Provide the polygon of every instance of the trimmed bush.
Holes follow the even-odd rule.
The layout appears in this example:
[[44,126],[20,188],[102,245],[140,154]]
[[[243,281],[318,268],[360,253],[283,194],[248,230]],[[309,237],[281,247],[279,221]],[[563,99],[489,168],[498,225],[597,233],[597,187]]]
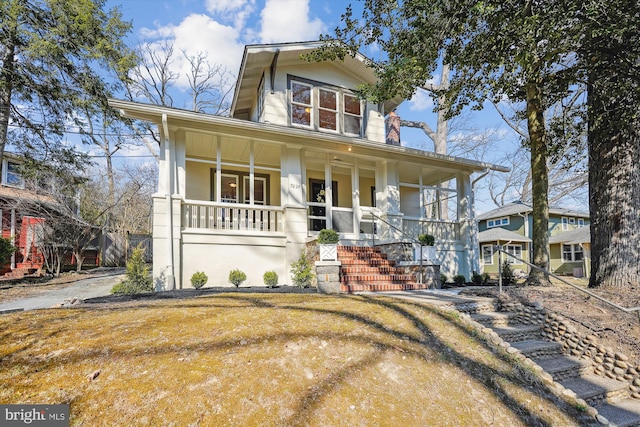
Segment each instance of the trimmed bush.
[[149,274],[149,270],[143,258],[144,249],[139,247],[134,249],[131,257],[126,266],[126,280],[114,286],[111,291],[112,294],[124,294],[129,295],[141,293],[152,292],[153,290],[153,281]]
[[417,237],[419,241],[422,246],[434,246],[435,242],[435,238],[433,235],[427,234],[421,234]]
[[228,279],[231,284],[235,285],[237,289],[238,288],[242,282],[246,280],[246,274],[240,270],[239,269],[235,269],[230,271]]
[[264,273],[263,278],[264,284],[269,288],[277,286],[278,282],[278,276],[276,272],[274,271],[268,271]]
[[510,263],[509,262],[505,260],[502,265],[502,281],[504,285],[507,285],[515,282],[515,276],[513,272],[513,270]]
[[441,283],[442,284],[444,284],[448,282],[448,277],[444,274],[441,273],[440,277]]
[[459,275],[455,275],[453,279],[454,283],[458,286],[463,286],[466,282],[466,278],[464,275],[458,274]]
[[475,272],[474,272],[472,276],[472,282],[476,285],[482,285],[484,281],[483,277],[484,276]]
[[203,272],[197,272],[192,275],[192,276],[190,280],[192,285],[195,289],[199,289],[203,287],[207,282],[208,280],[208,276]]
[[339,241],[339,235],[335,230],[329,229],[323,229],[319,232],[317,240],[318,244],[337,244]]
[[300,258],[291,265],[291,270],[293,283],[297,286],[301,288],[306,288],[310,286],[314,277],[313,268],[311,261],[308,257],[306,250],[303,250],[301,254]]
[[2,237],[0,237],[0,268],[6,265],[10,262],[12,254],[19,250],[11,243],[11,239]]
[[482,276],[482,282],[483,284],[487,284],[490,278],[490,275],[488,273],[484,272],[481,276]]

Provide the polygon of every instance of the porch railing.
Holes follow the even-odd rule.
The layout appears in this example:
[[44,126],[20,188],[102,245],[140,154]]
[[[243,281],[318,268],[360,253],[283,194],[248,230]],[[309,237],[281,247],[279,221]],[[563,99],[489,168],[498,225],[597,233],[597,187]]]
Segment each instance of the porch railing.
[[410,236],[418,236],[421,234],[429,234],[435,236],[437,241],[456,241],[460,240],[460,225],[457,221],[435,220],[412,218],[403,218],[403,234]]
[[183,203],[183,225],[187,228],[234,231],[247,231],[279,233],[284,232],[283,219],[284,213],[281,207],[209,202],[188,200]]

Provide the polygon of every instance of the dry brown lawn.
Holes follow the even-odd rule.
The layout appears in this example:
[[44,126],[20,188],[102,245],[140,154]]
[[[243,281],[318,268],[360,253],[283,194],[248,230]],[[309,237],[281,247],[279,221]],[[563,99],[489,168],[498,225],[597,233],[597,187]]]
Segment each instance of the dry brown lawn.
[[184,300],[137,301],[69,309],[53,309],[0,315],[0,403],[70,403],[72,425],[235,426],[257,425],[266,426],[324,425],[357,426],[466,426],[490,425],[501,426],[561,426],[584,425],[585,420],[578,410],[557,400],[538,383],[524,381],[533,375],[503,355],[493,352],[454,315],[408,301],[386,297],[226,293]]

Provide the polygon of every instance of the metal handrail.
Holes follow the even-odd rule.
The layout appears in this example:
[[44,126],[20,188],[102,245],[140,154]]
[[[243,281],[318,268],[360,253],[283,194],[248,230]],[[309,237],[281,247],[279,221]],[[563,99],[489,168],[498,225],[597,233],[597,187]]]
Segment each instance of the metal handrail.
[[586,289],[572,283],[540,267],[519,258],[505,251],[498,244],[495,248],[499,253],[499,293],[502,293],[502,253],[515,259],[556,279],[571,287],[589,295],[614,308],[629,314],[637,312],[639,321],[640,321],[640,306],[636,307],[627,308],[619,305]]
[[[402,240],[407,239],[411,241],[412,243],[416,243],[420,244],[420,249],[419,270],[419,279],[418,283],[422,284],[422,277],[423,271],[422,273],[423,267],[422,246],[419,240],[409,236],[402,230],[375,214],[376,213],[370,212],[371,216],[376,219],[382,221],[390,227],[400,232],[402,236]],[[375,231],[372,235],[372,245],[375,245]]]

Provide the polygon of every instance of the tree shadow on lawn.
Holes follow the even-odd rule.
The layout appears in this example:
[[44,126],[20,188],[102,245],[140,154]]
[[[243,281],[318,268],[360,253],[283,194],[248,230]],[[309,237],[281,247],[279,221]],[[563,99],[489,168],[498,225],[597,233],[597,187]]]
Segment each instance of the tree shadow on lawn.
[[[299,305],[241,293],[224,293],[203,299],[202,303],[178,303],[170,307],[185,309],[194,308],[209,309],[224,308],[228,310],[249,308],[287,310],[326,315],[340,319],[346,319],[400,340],[403,344],[392,344],[371,336],[339,334],[335,332],[281,332],[274,334],[261,334],[247,340],[243,347],[255,345],[265,342],[285,342],[309,338],[333,340],[347,344],[354,343],[373,348],[366,359],[340,367],[335,367],[329,375],[312,386],[302,395],[285,425],[297,425],[305,422],[311,414],[320,409],[324,400],[330,396],[337,384],[343,384],[368,368],[376,365],[387,352],[396,352],[400,349],[406,355],[424,359],[426,354],[433,352],[485,386],[500,399],[524,424],[544,426],[550,425],[547,421],[534,414],[520,402],[512,397],[507,385],[527,389],[527,384],[513,372],[504,372],[488,365],[469,358],[435,335],[426,321],[420,317],[419,313],[438,316],[470,339],[478,340],[472,333],[443,312],[431,307],[405,300],[400,303],[384,297],[333,295],[326,298],[341,300],[354,299],[367,304],[372,304],[407,319],[415,329],[412,333],[393,328],[371,317],[345,310],[316,307],[306,304]],[[109,353],[110,357],[142,357],[180,352],[219,351],[231,352],[238,349],[239,338],[232,338],[221,341],[213,333],[211,339],[204,339],[181,346],[168,346],[159,344],[137,348],[117,347],[112,344]],[[92,358],[99,360],[104,354],[104,348],[78,349],[64,355],[64,360],[37,361],[29,366],[30,371],[39,372],[53,364],[62,362],[72,364]],[[579,420],[580,416],[573,407],[560,401],[549,393],[542,397]],[[111,311],[147,310],[151,308],[167,308],[161,304],[144,304],[135,306],[107,307]],[[20,349],[5,357],[0,363],[0,368],[15,357],[20,364]],[[412,348],[409,343],[430,350],[425,353]],[[510,363],[504,355],[492,353],[499,359]],[[417,315],[404,308],[410,307],[416,310]],[[314,295],[313,304],[322,304]],[[230,306],[221,301],[232,302],[239,305]],[[134,321],[136,316],[128,316],[128,320]],[[489,351],[494,352],[487,344],[483,344]]]
[[[227,298],[247,300],[257,307],[297,310],[341,316],[363,324],[395,337],[421,346],[425,346],[441,355],[444,359],[453,364],[470,376],[477,379],[497,396],[517,416],[527,425],[548,426],[548,422],[537,416],[515,399],[503,384],[507,382],[521,388],[531,386],[514,373],[502,372],[485,364],[470,359],[450,346],[431,332],[429,325],[417,316],[392,301],[361,295],[354,297],[371,304],[375,304],[408,319],[419,332],[419,336],[410,336],[405,332],[394,330],[383,324],[358,314],[343,311],[286,305],[281,306],[270,304],[259,298],[243,297],[234,295]],[[286,425],[298,425],[312,412],[321,405],[324,396],[330,393],[338,383],[345,382],[347,378],[363,370],[378,363],[386,351],[398,350],[397,346],[366,340],[368,345],[374,344],[376,350],[366,362],[359,361],[335,372],[320,383],[313,387],[305,394]],[[474,340],[479,340],[470,331],[439,310],[421,304],[403,300],[403,304],[411,306],[426,313],[435,314],[447,322],[450,327],[454,327]],[[583,417],[570,405],[558,399],[546,388],[546,394],[541,397],[570,414],[577,420]],[[483,345],[498,358],[512,365],[513,361],[509,360],[503,355],[496,354],[485,342]],[[405,347],[402,351],[421,358],[425,355]],[[342,296],[347,299],[354,296]],[[582,419],[583,422],[591,420]],[[542,385],[538,388],[542,391]]]

